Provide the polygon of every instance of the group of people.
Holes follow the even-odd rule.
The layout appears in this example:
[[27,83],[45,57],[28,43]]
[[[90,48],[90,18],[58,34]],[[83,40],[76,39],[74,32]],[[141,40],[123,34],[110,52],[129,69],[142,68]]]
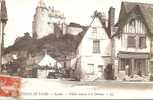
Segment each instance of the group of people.
[[18,70],[20,67],[20,66],[16,60],[12,60],[14,61],[11,61],[6,64],[2,64],[1,68],[1,72],[7,72],[9,74],[17,74]]
[[[126,64],[125,69],[125,73],[128,77],[130,74],[130,68],[128,64]],[[140,68],[139,68],[136,74],[140,76],[141,77],[142,76],[142,72]]]

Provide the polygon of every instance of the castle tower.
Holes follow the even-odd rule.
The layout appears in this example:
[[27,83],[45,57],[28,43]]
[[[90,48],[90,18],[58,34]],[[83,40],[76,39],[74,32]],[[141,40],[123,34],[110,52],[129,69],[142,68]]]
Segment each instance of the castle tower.
[[32,28],[33,32],[33,37],[37,39],[41,38],[48,35],[49,34],[48,31],[47,27],[48,25],[48,8],[47,8],[44,0],[40,0],[38,3],[36,10],[36,12],[34,16],[33,25],[33,30]]
[[40,0],[36,8],[36,12],[34,16],[34,19],[32,23],[32,28],[33,38],[37,39],[44,38],[42,37],[46,36],[50,34],[54,34],[57,33],[55,29],[58,27],[58,32],[61,32],[62,34],[66,34],[67,28],[66,23],[65,25],[65,20],[64,13],[63,13],[60,11],[53,8],[55,7],[47,7],[45,3],[45,0]]
[[65,24],[65,20],[64,13],[58,10],[54,9],[54,7],[49,7],[48,10],[49,8],[48,13],[48,24],[49,22],[48,27],[48,32],[51,33],[57,33],[55,31],[55,27],[58,26],[59,27],[61,31],[66,31],[64,30],[63,29],[63,25]]

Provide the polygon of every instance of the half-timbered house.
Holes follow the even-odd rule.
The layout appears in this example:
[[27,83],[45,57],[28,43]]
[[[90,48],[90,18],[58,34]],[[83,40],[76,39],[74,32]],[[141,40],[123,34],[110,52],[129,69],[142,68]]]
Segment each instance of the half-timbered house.
[[114,61],[115,75],[118,77],[120,73],[120,71],[125,71],[126,75],[131,76],[136,75],[134,74],[141,76],[148,76],[151,71],[150,62],[152,50],[152,37],[153,31],[152,27],[153,21],[153,5],[151,4],[138,3],[126,2],[122,2],[121,7],[120,13],[119,15],[119,19],[116,25],[116,26],[118,29],[116,33],[117,34],[114,34],[112,39],[113,41],[113,57]]

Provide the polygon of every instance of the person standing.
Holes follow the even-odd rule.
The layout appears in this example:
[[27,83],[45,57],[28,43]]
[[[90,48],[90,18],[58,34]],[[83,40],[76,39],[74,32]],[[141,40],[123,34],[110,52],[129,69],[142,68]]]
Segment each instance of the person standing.
[[129,65],[127,63],[125,67],[125,72],[128,77],[129,74]]

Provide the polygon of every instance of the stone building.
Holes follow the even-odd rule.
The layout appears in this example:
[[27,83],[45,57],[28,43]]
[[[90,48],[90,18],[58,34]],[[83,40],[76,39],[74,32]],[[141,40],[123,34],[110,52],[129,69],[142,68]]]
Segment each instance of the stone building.
[[64,13],[58,10],[57,10],[53,7],[47,7],[46,3],[45,5],[45,0],[40,0],[38,3],[37,8],[36,6],[36,11],[33,19],[32,26],[32,34],[33,38],[38,39],[42,38],[50,34],[57,34],[55,33],[59,34],[60,33],[64,35],[67,34],[77,35],[82,31],[83,31],[82,27],[83,26],[74,22],[66,23],[66,16],[65,18]]
[[[75,78],[79,80],[85,81],[88,80],[104,80],[110,78],[108,79],[113,79],[113,70],[111,65],[112,63],[111,55],[112,49],[111,50],[112,44],[111,37],[109,28],[105,26],[107,22],[105,16],[100,12],[95,11],[91,22],[86,31],[84,31],[84,35],[81,40],[78,46],[76,51],[76,55],[77,55],[75,59],[76,61],[73,66]],[[115,12],[113,8],[110,8],[110,11],[114,16]],[[108,22],[111,24],[106,26],[110,26],[112,23],[112,22]],[[107,68],[110,64],[110,68],[109,69]],[[109,17],[110,20],[113,17]],[[109,77],[110,75],[111,77],[111,78]]]
[[51,6],[47,7],[46,3],[45,5],[45,0],[40,0],[38,3],[37,8],[36,6],[36,10],[33,20],[33,24],[32,22],[33,26],[32,29],[33,37],[38,39],[48,35],[49,34],[53,34],[56,26],[60,27],[61,31],[64,31],[62,32],[67,31],[63,28],[65,28],[65,19],[64,14],[60,11],[53,8],[55,7],[49,7]]

